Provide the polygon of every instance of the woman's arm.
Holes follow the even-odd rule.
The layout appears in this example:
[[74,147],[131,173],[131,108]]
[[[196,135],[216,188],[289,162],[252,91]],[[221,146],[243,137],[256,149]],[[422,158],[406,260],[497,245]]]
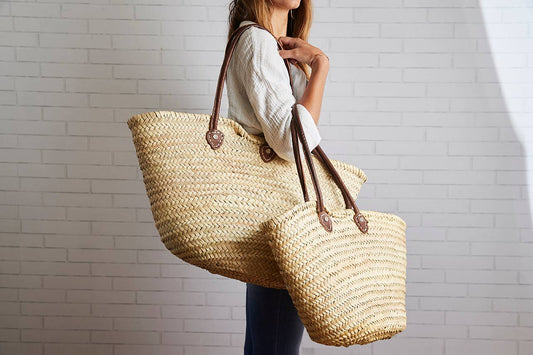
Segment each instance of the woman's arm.
[[316,124],[318,125],[326,80],[329,69],[329,59],[323,55],[317,55],[311,66],[312,70],[306,89],[298,103],[302,104],[308,110]]
[[285,49],[277,51],[283,59],[289,59],[293,64],[295,60],[303,62],[311,66],[312,71],[306,89],[299,102],[308,110],[316,124],[318,125],[324,91],[327,75],[329,71],[329,58],[318,48],[313,46],[300,38],[290,37],[280,37],[279,39],[282,43]]
[[[295,103],[310,150],[314,149],[321,142],[321,137],[314,119],[304,105],[298,103],[293,93],[289,79],[287,68],[277,49],[277,44],[275,38],[265,30],[256,27],[252,27],[243,33],[236,45],[233,60],[237,60],[237,80],[241,80],[243,89],[264,133],[265,139],[269,145],[281,158],[294,162],[290,125],[292,120],[292,108]],[[304,151],[300,145],[301,155]]]

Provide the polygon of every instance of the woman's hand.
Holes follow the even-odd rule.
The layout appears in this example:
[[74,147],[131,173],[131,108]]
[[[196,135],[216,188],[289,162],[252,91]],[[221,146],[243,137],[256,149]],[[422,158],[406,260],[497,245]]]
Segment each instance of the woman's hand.
[[325,59],[325,61],[329,61],[329,60],[322,50],[297,37],[291,37],[283,36],[278,38],[284,49],[278,51],[283,59],[288,59],[292,64],[296,64],[296,60],[307,64],[310,66],[314,66],[312,65],[319,60]]
[[282,36],[278,40],[284,49],[278,51],[283,60],[288,59],[291,63],[296,64],[296,60],[311,66],[311,73],[303,94],[298,103],[302,104],[309,112],[317,125],[318,125],[325,85],[329,69],[329,60],[325,54],[318,48],[311,45],[305,41],[299,38]]

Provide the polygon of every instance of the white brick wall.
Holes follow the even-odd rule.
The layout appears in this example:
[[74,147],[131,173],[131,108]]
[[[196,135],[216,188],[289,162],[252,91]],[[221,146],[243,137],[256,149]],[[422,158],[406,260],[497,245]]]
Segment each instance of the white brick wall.
[[[210,113],[224,49],[228,1],[97,1],[89,2],[1,1],[0,6],[0,103],[1,107],[0,148],[0,353],[7,355],[242,354],[245,324],[245,285],[186,264],[165,250],[155,230],[126,120],[134,114],[161,109]],[[320,123],[324,149],[333,157],[361,167],[369,175],[358,200],[362,209],[389,211],[401,215],[408,223],[408,329],[388,341],[342,349],[314,344],[304,332],[302,355],[350,354],[445,355],[533,355],[533,229],[531,224],[533,191],[533,0],[321,0],[316,2],[310,42],[322,49],[332,58]],[[221,113],[228,112],[225,93]]]

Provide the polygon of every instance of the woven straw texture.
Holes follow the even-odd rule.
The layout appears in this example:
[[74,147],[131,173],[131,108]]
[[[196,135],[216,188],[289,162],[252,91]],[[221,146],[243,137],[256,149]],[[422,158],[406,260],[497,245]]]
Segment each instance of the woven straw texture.
[[344,346],[367,343],[389,338],[405,329],[406,325],[405,295],[406,289],[406,223],[396,215],[374,211],[360,210],[368,222],[368,233],[362,233],[353,222],[354,210],[342,208],[330,211],[333,222],[333,232],[327,232],[317,220],[317,201],[310,200],[299,204],[290,210],[263,223],[260,228],[267,236],[287,289],[312,340],[325,345]]
[[[260,224],[286,212],[304,201],[295,164],[276,156],[272,161],[264,162],[259,155],[259,146],[266,144],[264,137],[248,134],[238,122],[226,117],[219,117],[218,127],[224,134],[224,144],[214,151],[207,143],[205,136],[212,115],[169,111],[155,111],[136,115],[130,118],[127,123],[132,135],[154,221],[163,243],[174,255],[189,263],[205,269],[212,273],[264,286],[282,289],[286,288],[266,237],[260,232]],[[343,196],[317,157],[313,156],[322,191],[327,197],[324,202],[330,208],[344,208]],[[350,164],[330,159],[354,198],[367,178],[362,170]],[[311,198],[316,198],[310,176],[306,171],[306,182]]]

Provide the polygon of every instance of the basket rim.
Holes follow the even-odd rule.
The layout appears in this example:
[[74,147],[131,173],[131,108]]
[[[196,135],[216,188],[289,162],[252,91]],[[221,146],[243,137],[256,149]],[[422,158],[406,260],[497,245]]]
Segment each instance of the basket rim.
[[[309,201],[305,201],[295,205],[291,208],[282,213],[271,218],[261,223],[260,228],[263,230],[275,229],[280,227],[285,222],[290,219],[295,212],[311,209],[314,213],[316,212],[317,200],[315,199],[310,199]],[[391,223],[395,224],[404,230],[405,233],[407,227],[407,223],[400,215],[392,212],[363,209],[358,209],[365,216],[376,215],[379,217],[389,219]],[[354,209],[346,208],[332,210],[326,209],[327,213],[335,218],[344,218],[349,215],[351,219],[355,213]]]
[[[187,112],[182,111],[160,110],[156,111],[152,111],[135,114],[128,119],[127,124],[130,130],[132,129],[135,123],[149,119],[175,117],[192,115],[210,122],[211,114]],[[260,146],[267,143],[265,137],[248,133],[240,123],[226,116],[219,116],[218,126],[228,126],[233,128],[234,132],[247,140],[253,144]],[[328,157],[331,162],[335,162],[338,166],[337,167],[353,173],[361,178],[363,184],[367,181],[367,174],[360,168],[342,161]]]

